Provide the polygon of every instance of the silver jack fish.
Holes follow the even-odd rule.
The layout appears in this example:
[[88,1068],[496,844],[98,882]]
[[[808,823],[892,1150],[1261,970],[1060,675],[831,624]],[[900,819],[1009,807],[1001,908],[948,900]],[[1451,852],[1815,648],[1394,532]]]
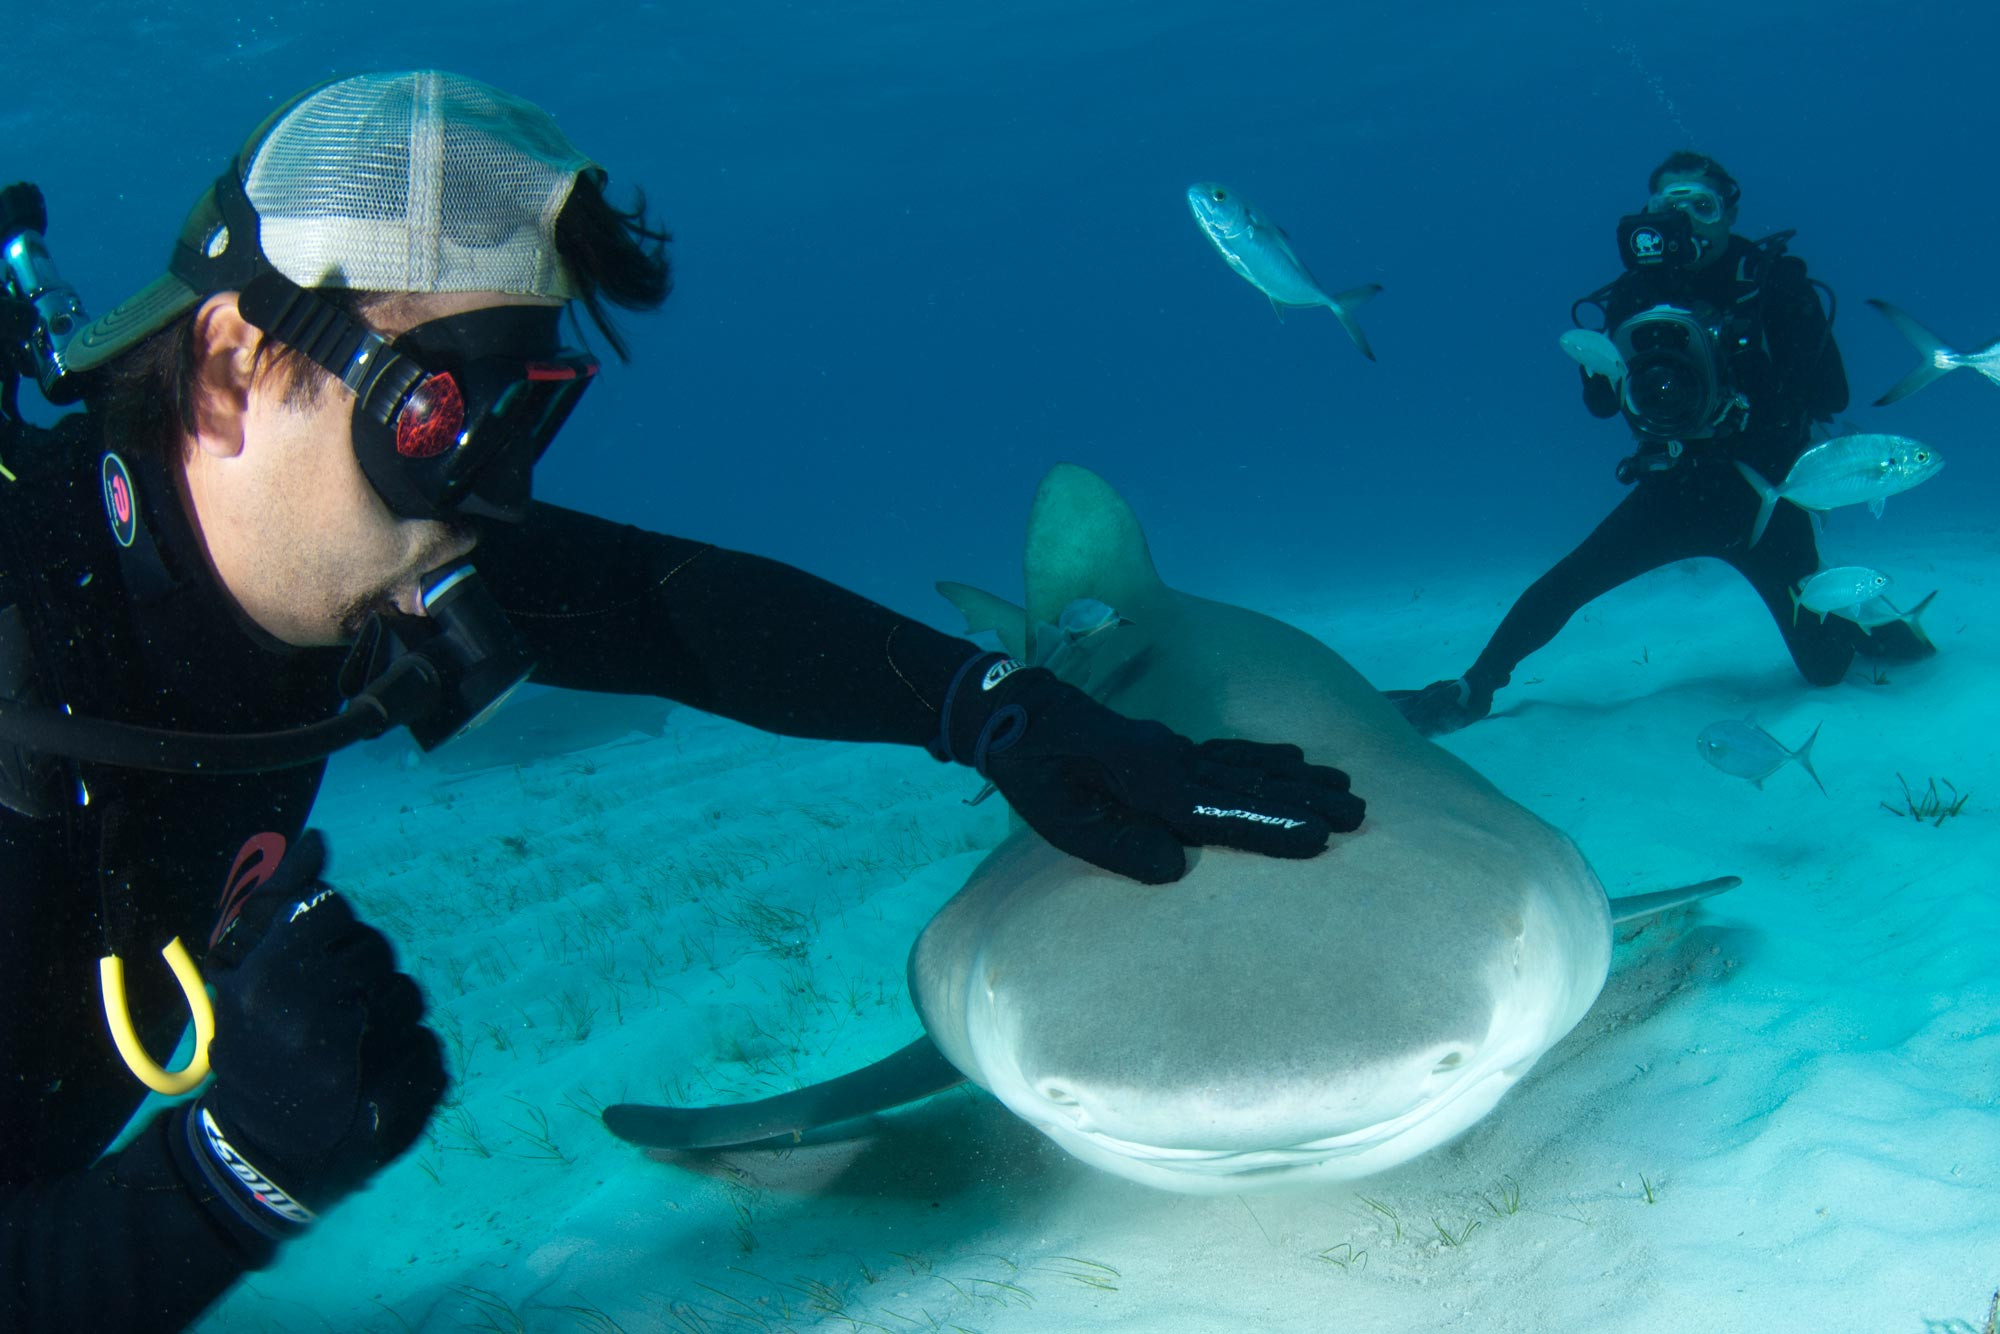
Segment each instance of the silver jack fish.
[[1370,360],[1375,359],[1364,332],[1352,316],[1355,308],[1381,291],[1380,284],[1368,284],[1329,296],[1297,256],[1284,230],[1270,221],[1250,203],[1219,184],[1204,182],[1188,187],[1188,204],[1199,226],[1231,269],[1268,297],[1280,315],[1284,306],[1325,306],[1333,312],[1361,352]]
[[1887,575],[1866,567],[1844,566],[1823,570],[1807,578],[1793,594],[1794,622],[1800,608],[1825,616],[1854,609],[1883,595],[1892,581]]
[[1621,385],[1627,373],[1626,363],[1609,337],[1599,331],[1583,329],[1573,329],[1563,333],[1558,340],[1560,348],[1589,374],[1606,378],[1616,387]]
[[1729,720],[1710,724],[1696,738],[1697,753],[1712,766],[1723,772],[1749,781],[1761,790],[1764,781],[1788,763],[1797,761],[1825,795],[1826,788],[1811,764],[1810,753],[1820,731],[1819,725],[1796,751],[1787,748],[1767,731],[1748,721]]
[[1867,302],[1884,315],[1923,355],[1925,360],[1876,401],[1877,406],[1891,404],[1909,396],[1950,371],[1963,368],[1973,369],[1995,383],[2000,385],[2000,339],[1970,354],[1955,351],[1928,329],[1899,308],[1885,301],[1871,298]]
[[1862,503],[1879,519],[1887,497],[1913,488],[1936,474],[1945,462],[1935,450],[1917,441],[1896,435],[1852,434],[1823,441],[1798,457],[1780,486],[1772,486],[1751,466],[1738,459],[1736,467],[1760,496],[1761,504],[1753,525],[1751,546],[1760,541],[1778,501],[1786,500],[1805,509],[1821,512]]
[[1850,608],[1835,611],[1831,614],[1850,621],[1868,633],[1887,624],[1900,623],[1908,627],[1917,638],[1926,643],[1930,642],[1921,625],[1921,617],[1938,594],[1935,589],[1907,611],[1900,610],[1886,597],[1879,596]]

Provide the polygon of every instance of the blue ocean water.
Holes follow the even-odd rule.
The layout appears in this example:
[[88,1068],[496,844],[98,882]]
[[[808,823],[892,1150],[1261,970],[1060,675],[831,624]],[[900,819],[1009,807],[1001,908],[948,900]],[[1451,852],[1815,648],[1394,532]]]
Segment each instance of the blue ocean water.
[[[932,579],[1016,588],[1020,522],[1036,480],[1058,459],[1087,463],[1132,499],[1175,586],[1332,607],[1399,577],[1440,585],[1495,564],[1530,569],[1565,552],[1622,494],[1610,467],[1629,447],[1623,428],[1582,412],[1573,367],[1556,348],[1572,300],[1614,276],[1613,221],[1642,202],[1647,169],[1676,147],[1712,152],[1743,182],[1743,233],[1798,228],[1794,249],[1836,290],[1858,426],[1920,436],[1951,460],[1941,478],[1891,502],[1880,532],[1908,551],[1934,532],[1989,531],[2000,470],[1990,442],[2000,389],[1960,374],[1889,410],[1868,407],[1916,358],[1862,298],[1890,298],[1965,347],[2000,334],[2000,279],[1988,249],[1999,202],[1983,105],[2000,18],[1989,5],[1685,3],[1662,11],[1600,2],[1395,7],[1051,2],[998,6],[621,3],[583,11],[477,4],[133,7],[99,2],[13,11],[2,175],[44,185],[58,260],[97,311],[157,274],[185,207],[269,106],[311,82],[355,70],[437,64],[541,101],[624,188],[640,187],[675,235],[676,294],[662,314],[626,319],[636,359],[607,371],[537,478],[544,498],[785,559],[955,630]],[[1360,317],[1381,360],[1364,362],[1325,311],[1274,314],[1213,252],[1190,221],[1181,192],[1199,179],[1224,181],[1276,217],[1329,288],[1383,284]],[[1580,764],[1580,785],[1641,806],[1654,751],[1638,708],[1596,734],[1633,729],[1628,771]],[[374,1192],[379,1210],[422,1199],[443,1232],[512,1201],[464,1207],[474,1172],[448,1157],[440,1197]],[[1818,807],[1753,849],[1773,865],[1819,867]],[[1556,707],[1467,744],[1545,746]],[[1845,795],[1876,820],[1859,788],[1905,762],[1886,749],[1850,764]],[[669,1258],[706,1283],[739,1258],[723,1247]],[[354,862],[393,886],[400,849],[387,834]],[[1801,990],[1830,1004],[1842,975],[1817,954]],[[650,1216],[616,1236],[639,1247],[680,1245]],[[1792,687],[1775,643],[1743,679]],[[322,1290],[293,1272],[264,1286],[307,1307]],[[871,959],[892,973],[908,940],[885,929]],[[225,1327],[290,1327],[246,1300]],[[673,1208],[709,1184],[660,1172]],[[1698,848],[1706,826],[1695,817],[1660,840]],[[1595,840],[1610,849],[1651,818],[1642,812]],[[514,1087],[551,1102],[563,1073]],[[523,805],[546,814],[556,800],[521,782]],[[1714,852],[1725,868],[1750,855],[1744,838]],[[1724,651],[1705,684],[1738,680]],[[1972,1310],[1957,1290],[1927,1310]],[[780,747],[785,763],[837,763]],[[1795,743],[1817,715],[1780,729]],[[628,1060],[651,1075],[655,1047]]]
[[[10,23],[7,173],[41,181],[52,200],[55,254],[96,309],[155,274],[187,203],[274,100],[339,72],[429,64],[461,70],[542,101],[624,187],[641,187],[674,232],[677,291],[663,315],[628,321],[637,357],[607,377],[541,473],[545,497],[796,562],[945,625],[933,577],[1012,587],[1017,519],[1038,475],[1056,459],[1084,461],[1127,490],[1158,532],[1184,533],[1206,561],[1181,579],[1318,589],[1398,561],[1441,569],[1515,552],[1561,554],[1621,493],[1610,472],[1625,433],[1580,411],[1572,367],[1554,347],[1572,299],[1616,275],[1612,223],[1642,202],[1647,169],[1680,146],[1712,152],[1743,182],[1742,232],[1798,228],[1794,249],[1835,289],[1860,425],[1929,439],[1952,460],[1943,479],[1890,507],[1893,524],[1982,519],[2000,476],[1987,436],[1995,390],[1963,374],[1888,412],[1866,408],[1915,355],[1860,299],[1884,295],[1973,346],[2000,329],[2000,292],[1988,251],[1997,199],[1976,93],[1989,75],[2000,13],[1985,5],[1682,3],[1663,10],[1597,2],[1377,7],[1165,3],[604,5],[569,12],[454,2],[409,7],[308,2],[281,6],[24,6]],[[1363,363],[1324,311],[1296,310],[1283,322],[1207,248],[1180,198],[1200,178],[1226,182],[1280,222],[1328,288],[1384,284],[1362,316],[1381,361]]]

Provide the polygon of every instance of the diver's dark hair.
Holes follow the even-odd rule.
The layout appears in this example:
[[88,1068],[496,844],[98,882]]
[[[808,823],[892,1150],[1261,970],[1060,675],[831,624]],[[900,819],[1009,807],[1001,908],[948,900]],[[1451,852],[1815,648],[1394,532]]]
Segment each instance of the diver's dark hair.
[[579,299],[621,362],[630,360],[629,348],[604,306],[606,302],[628,310],[652,310],[662,305],[672,291],[671,267],[664,248],[673,239],[664,227],[647,220],[645,194],[637,189],[631,209],[620,209],[606,200],[596,174],[581,174],[556,222],[555,240]]
[[1740,197],[1740,187],[1734,177],[1717,161],[1711,157],[1691,150],[1677,150],[1669,155],[1652,170],[1648,180],[1648,192],[1657,192],[1661,178],[1669,173],[1699,173],[1708,179],[1718,188],[1726,209],[1734,210]]
[[[645,311],[661,306],[673,288],[667,249],[672,235],[647,217],[643,192],[627,210],[610,203],[592,172],[578,178],[554,228],[557,247],[578,300],[620,361],[630,361],[629,345],[612,320],[606,305]],[[129,456],[169,462],[196,428],[201,396],[196,329],[197,306],[109,363],[92,404],[106,414],[110,443]],[[292,348],[265,338],[259,340],[254,356],[255,373],[275,376],[290,405],[310,403],[334,378]],[[404,299],[407,294],[320,287],[315,293],[347,316],[364,321],[369,312]]]

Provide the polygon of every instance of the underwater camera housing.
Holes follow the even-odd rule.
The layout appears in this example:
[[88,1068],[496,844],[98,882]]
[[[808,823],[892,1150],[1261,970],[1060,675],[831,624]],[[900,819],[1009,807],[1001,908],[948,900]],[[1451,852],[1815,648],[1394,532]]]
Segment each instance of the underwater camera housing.
[[1693,261],[1699,254],[1692,223],[1687,214],[1676,208],[1657,212],[1645,212],[1623,216],[1617,222],[1617,241],[1620,258],[1625,268],[1630,271],[1679,269]]
[[74,289],[60,277],[42,236],[48,228],[46,206],[39,188],[20,182],[0,190],[0,338],[5,344],[0,374],[4,373],[8,415],[17,415],[12,400],[15,381],[23,374],[34,375],[47,402],[60,405],[76,401],[80,391],[65,355],[70,342],[89,320]]
[[1718,321],[1706,309],[1660,304],[1629,317],[1612,332],[1612,341],[1628,367],[1620,402],[1625,416],[1636,434],[1656,440],[1687,440],[1717,435],[1738,403],[1721,350],[1722,334]]

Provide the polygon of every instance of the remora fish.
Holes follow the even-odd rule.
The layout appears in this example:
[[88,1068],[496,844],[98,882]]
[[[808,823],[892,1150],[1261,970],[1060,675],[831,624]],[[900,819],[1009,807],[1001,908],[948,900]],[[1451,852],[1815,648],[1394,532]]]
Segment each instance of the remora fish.
[[1819,725],[1796,751],[1789,749],[1765,730],[1748,721],[1729,720],[1713,723],[1703,729],[1696,739],[1696,751],[1709,764],[1722,772],[1745,779],[1761,790],[1764,781],[1786,764],[1796,760],[1825,795],[1826,788],[1811,764],[1810,753],[1820,729]]
[[1204,182],[1188,187],[1188,204],[1199,226],[1231,269],[1267,296],[1281,315],[1283,306],[1325,306],[1334,313],[1362,353],[1370,360],[1376,359],[1364,333],[1352,315],[1355,308],[1381,291],[1380,284],[1368,284],[1329,296],[1296,255],[1284,230],[1239,196],[1219,184]]
[[1601,332],[1585,329],[1572,329],[1562,334],[1558,341],[1562,350],[1589,374],[1606,378],[1616,387],[1621,385],[1627,373],[1626,363],[1611,340]]
[[1751,546],[1760,541],[1778,501],[1785,500],[1806,509],[1821,512],[1850,505],[1867,503],[1870,513],[1880,518],[1887,497],[1913,488],[1938,473],[1945,461],[1930,447],[1907,437],[1880,434],[1851,434],[1829,439],[1807,450],[1795,462],[1781,485],[1773,487],[1750,465],[1738,459],[1735,466],[1760,496],[1761,504],[1752,529]]
[[1888,576],[1867,567],[1845,566],[1823,570],[1806,579],[1793,594],[1795,622],[1798,609],[1803,608],[1822,616],[1855,608],[1881,596],[1892,582]]
[[1876,401],[1877,406],[1891,404],[1909,396],[1950,371],[1963,368],[1974,369],[1991,381],[2000,385],[2000,339],[1974,352],[1964,353],[1953,350],[1927,328],[1899,308],[1885,301],[1871,298],[1867,303],[1875,308],[1924,355],[1925,360]]

